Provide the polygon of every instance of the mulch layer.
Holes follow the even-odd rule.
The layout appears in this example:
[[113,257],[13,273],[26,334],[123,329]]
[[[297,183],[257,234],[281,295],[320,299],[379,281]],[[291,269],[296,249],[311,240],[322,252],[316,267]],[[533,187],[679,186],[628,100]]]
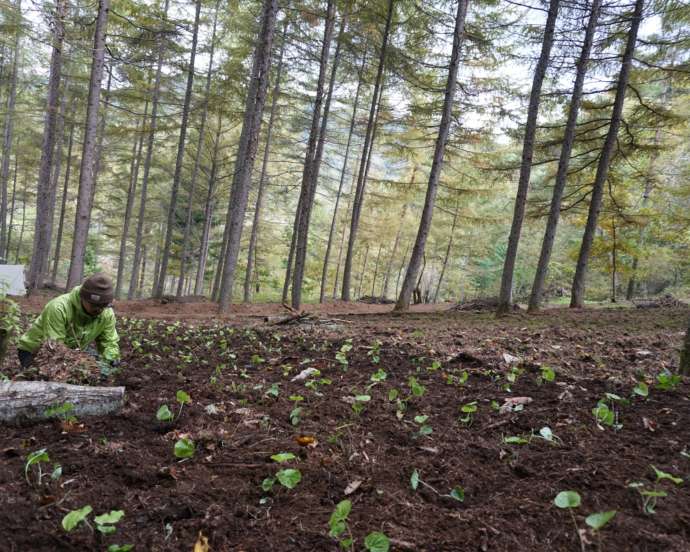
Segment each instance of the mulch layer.
[[[519,312],[496,320],[492,315],[455,312],[430,314],[341,316],[332,324],[244,327],[207,320],[206,324],[120,318],[124,369],[111,383],[127,387],[126,407],[116,416],[82,419],[70,426],[51,421],[34,425],[4,427],[0,437],[0,548],[4,551],[104,551],[114,544],[134,544],[133,550],[160,551],[209,551],[336,551],[340,543],[329,535],[329,520],[336,504],[347,498],[353,504],[341,539],[352,537],[354,550],[364,550],[367,534],[384,532],[392,550],[442,551],[690,551],[690,385],[687,379],[672,380],[689,310],[681,309],[550,311],[530,316]],[[111,535],[95,529],[94,516],[114,510],[125,511]],[[60,525],[66,514],[87,504],[94,512],[69,533]],[[302,479],[292,489],[265,481],[285,469],[299,470]],[[582,504],[570,511],[556,507],[553,500],[560,491],[577,491]],[[606,526],[595,532],[584,520],[592,513],[613,510],[617,513]],[[173,454],[176,441],[187,438],[194,442],[194,456],[181,460]],[[27,455],[44,447],[50,461],[25,467]],[[613,420],[598,420],[592,412],[602,400],[614,413]],[[23,377],[14,361],[1,369],[10,379]],[[175,421],[160,422],[155,415],[167,403]],[[180,409],[176,391],[185,391],[192,400]],[[295,457],[280,464],[270,456],[291,452]],[[653,467],[669,475],[659,479]],[[51,478],[57,463],[62,472]]]

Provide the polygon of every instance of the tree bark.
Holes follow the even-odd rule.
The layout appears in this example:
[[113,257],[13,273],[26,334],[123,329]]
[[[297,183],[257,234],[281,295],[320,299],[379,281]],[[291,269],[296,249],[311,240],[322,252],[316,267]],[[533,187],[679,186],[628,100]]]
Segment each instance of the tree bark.
[[[65,111],[68,92],[66,88],[62,95],[61,105],[56,130],[56,150],[54,154],[53,169],[50,183],[48,203],[48,209],[46,214],[47,224],[46,238],[48,243],[47,249],[49,254],[51,248],[55,213],[55,208],[57,200],[57,190],[62,168],[62,159],[64,151],[64,145],[67,140],[65,133]],[[47,276],[49,268],[50,254],[45,255],[45,263],[41,270],[43,277]],[[76,106],[76,98],[72,98],[70,109],[70,117],[73,118]]]
[[280,96],[280,84],[283,66],[283,61],[288,25],[288,17],[284,22],[281,45],[276,71],[275,82],[272,94],[272,99],[266,135],[261,171],[258,188],[247,256],[247,268],[245,274],[243,297],[245,303],[249,302],[251,297],[251,280],[256,253],[256,248],[264,190],[266,185],[267,169],[274,122],[277,109],[277,103]]
[[342,229],[339,247],[338,256],[335,273],[335,278],[333,290],[333,300],[337,299],[339,284],[339,277],[343,251],[347,227],[346,223],[349,212],[350,213],[353,195],[352,184],[345,213],[343,219]]
[[26,185],[26,179],[24,179],[25,184],[22,197],[22,216],[20,230],[19,239],[17,245],[15,256],[15,264],[19,264],[20,254],[21,249],[22,245],[26,219],[26,204],[27,200]]
[[15,23],[17,27],[14,39],[14,52],[11,70],[3,133],[2,161],[0,168],[0,264],[6,263],[9,255],[7,215],[9,171],[13,136],[14,115],[16,99],[18,66],[19,66],[19,53],[21,30],[19,26],[22,17],[21,8],[21,0],[16,0],[14,11],[16,19]]
[[588,263],[602,201],[604,188],[612,155],[621,121],[623,108],[628,81],[639,28],[641,22],[644,0],[636,0],[631,26],[628,36],[619,74],[612,114],[608,132],[601,152],[591,196],[588,217],[577,262],[575,275],[572,286],[570,308],[582,308],[584,304],[585,282]]
[[117,413],[123,407],[125,387],[104,387],[82,386],[46,381],[15,381],[0,383],[0,421],[4,422],[17,423],[43,420],[50,417],[46,411],[51,408],[66,403],[72,404],[73,408],[70,413],[79,418],[87,416],[99,416]]
[[[208,104],[210,95],[211,79],[213,71],[213,66],[216,36],[218,12],[220,0],[216,0],[208,68],[204,96],[201,119],[198,134],[198,139],[194,165],[191,178],[185,224],[182,251],[180,262],[181,263],[180,270],[181,280],[185,279],[186,275],[186,267],[189,261],[189,254],[194,198],[204,141],[208,111]],[[176,295],[179,297],[182,289],[178,286]]]
[[220,290],[220,313],[227,313],[230,307],[235,274],[252,173],[258,144],[258,138],[266,95],[271,59],[271,50],[274,34],[277,9],[277,0],[264,0],[258,44],[255,52],[249,89],[247,94],[243,124],[236,160],[226,225],[228,229],[227,251],[224,259]]
[[345,302],[350,300],[351,275],[355,244],[366,183],[365,173],[368,167],[373,147],[373,140],[376,126],[375,121],[379,106],[379,94],[381,89],[387,49],[394,7],[394,0],[388,0],[386,21],[384,31],[376,78],[373,92],[362,155],[354,197],[348,244],[343,275],[342,298]]
[[74,139],[76,104],[76,97],[72,103],[72,107],[70,115],[70,128],[67,146],[67,153],[66,166],[61,201],[60,213],[58,223],[57,233],[53,255],[53,263],[51,277],[51,283],[55,285],[57,277],[57,273],[59,264],[64,226],[64,222],[72,163],[72,156]]
[[362,268],[360,274],[359,283],[356,295],[357,299],[361,298],[361,291],[363,283],[368,257],[369,249],[369,244],[367,244],[365,251]]
[[[397,230],[393,248],[387,264],[382,291],[381,298],[386,299],[388,295],[390,276],[394,259],[398,248],[408,205],[405,203],[402,210],[400,220],[400,224]],[[414,186],[415,175],[418,167],[414,165],[411,180],[411,186]],[[397,296],[397,285],[396,287],[396,298]]]
[[379,244],[379,247],[375,263],[375,267],[372,284],[371,296],[374,297],[375,295],[375,287],[376,281],[378,274],[378,270],[380,259],[382,247],[382,244]]
[[617,300],[616,286],[617,282],[617,239],[615,221],[615,215],[612,219],[612,241],[613,239],[612,248],[612,279],[611,286],[612,284],[611,295],[611,302],[616,304]]
[[[191,100],[194,76],[194,70],[196,55],[201,4],[201,0],[196,0],[195,18],[194,22],[190,58],[188,69],[186,89],[185,93],[175,167],[168,210],[167,223],[158,282],[158,288],[155,295],[158,299],[163,295],[173,235],[176,225],[177,197],[181,179],[185,153],[186,137]],[[182,294],[180,288],[177,295]]]
[[[294,231],[297,235],[295,250],[295,257],[292,290],[292,308],[297,309],[301,307],[302,286],[306,267],[306,255],[308,244],[308,236],[312,209],[314,201],[325,140],[330,106],[337,70],[342,39],[346,23],[346,16],[343,17],[333,62],[329,87],[323,110],[323,118],[321,114],[321,105],[324,99],[323,92],[334,25],[335,5],[335,0],[328,0],[326,18],[320,63],[320,68],[313,113],[312,123],[305,161],[299,204],[301,208],[296,217]],[[322,123],[319,128],[319,117]]]
[[[362,57],[362,64],[358,76],[358,83],[354,100],[352,114],[344,156],[336,199],[325,252],[322,272],[319,303],[323,303],[324,301],[328,270],[329,258],[336,226],[339,203],[341,197],[346,175],[352,138],[353,137],[363,77],[363,73],[366,61],[366,52]],[[337,265],[340,266],[340,257]],[[336,277],[336,289],[337,287],[337,275]]]
[[10,212],[9,213],[9,222],[7,232],[6,253],[6,257],[9,261],[12,234],[14,225],[15,208],[16,202],[18,161],[18,156],[15,156],[13,176],[12,196]]
[[453,103],[457,84],[457,75],[460,57],[460,50],[463,40],[465,19],[469,0],[459,0],[456,16],[452,50],[443,108],[429,179],[426,196],[416,240],[414,245],[401,291],[394,310],[400,312],[408,310],[415,281],[424,254],[425,244],[431,225],[435,200],[437,192],[451,120]]
[[520,172],[512,222],[503,269],[497,314],[504,314],[509,311],[512,301],[513,279],[518,248],[525,212],[532,165],[542,85],[546,72],[554,39],[554,35],[560,0],[550,0],[541,51],[535,70],[531,91],[524,137]]
[[92,61],[82,155],[80,170],[79,188],[77,200],[77,209],[70,267],[66,287],[70,289],[78,284],[83,279],[84,264],[91,210],[96,178],[96,166],[98,123],[98,113],[104,65],[105,47],[105,39],[110,0],[99,0],[99,5],[94,36],[93,61]]
[[128,238],[137,186],[144,137],[147,120],[149,102],[147,98],[143,115],[141,122],[141,127],[137,126],[132,154],[132,160],[130,166],[130,176],[126,201],[124,218],[119,251],[115,293],[115,298],[120,299],[124,276],[124,269],[126,262],[126,251]]
[[213,152],[211,169],[208,181],[208,190],[205,204],[204,223],[201,240],[199,256],[199,263],[196,277],[195,288],[195,295],[199,295],[203,294],[205,275],[208,256],[210,230],[212,221],[213,213],[216,202],[214,197],[216,185],[218,166],[218,155],[220,144],[220,139],[222,126],[221,121],[221,113],[219,110],[218,115],[217,128]]
[[[132,290],[138,285],[139,267],[141,260],[141,251],[146,210],[149,177],[155,137],[158,121],[158,115],[164,47],[163,36],[163,30],[160,30],[157,35],[158,47],[155,78],[151,101],[151,111],[150,126],[148,130],[147,149],[142,180],[137,225],[131,274],[127,298],[132,300],[133,296]],[[156,292],[156,285],[159,265],[157,261],[154,271],[154,287],[152,291],[153,296]],[[163,15],[163,19],[166,20],[169,6],[169,0],[165,0]]]
[[445,273],[453,241],[454,233],[456,226],[458,216],[459,212],[459,200],[458,202],[453,216],[453,220],[451,228],[450,235],[443,262],[437,285],[434,294],[433,299],[433,303],[437,303],[439,294]]
[[56,0],[56,12],[54,20],[53,46],[52,51],[47,97],[46,113],[43,136],[37,188],[36,213],[34,236],[31,261],[27,277],[27,288],[31,291],[43,286],[44,270],[50,250],[49,232],[50,188],[55,146],[60,93],[63,42],[65,33],[64,24],[67,8],[67,0]]
[[566,184],[570,158],[574,142],[577,120],[582,98],[583,88],[601,5],[601,0],[593,0],[583,43],[579,58],[576,65],[577,69],[570,104],[551,203],[540,255],[529,301],[528,311],[534,312],[540,309],[547,274],[556,234],[564,190]]

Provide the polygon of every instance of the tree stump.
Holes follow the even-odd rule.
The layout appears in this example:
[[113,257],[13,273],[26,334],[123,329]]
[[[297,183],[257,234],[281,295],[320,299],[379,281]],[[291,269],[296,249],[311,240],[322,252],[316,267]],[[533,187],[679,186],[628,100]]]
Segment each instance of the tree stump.
[[46,411],[51,408],[68,403],[74,407],[68,413],[77,417],[106,415],[117,412],[123,407],[125,387],[102,387],[82,386],[46,381],[17,381],[0,383],[0,422],[18,423],[44,420],[51,417]]

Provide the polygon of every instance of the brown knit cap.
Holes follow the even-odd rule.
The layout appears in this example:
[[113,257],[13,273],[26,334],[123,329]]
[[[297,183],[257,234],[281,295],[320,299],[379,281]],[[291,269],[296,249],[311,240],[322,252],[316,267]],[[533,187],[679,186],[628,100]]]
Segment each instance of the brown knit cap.
[[80,291],[80,297],[89,303],[100,306],[108,306],[112,301],[114,296],[112,280],[108,276],[103,273],[96,273],[85,280],[82,285]]

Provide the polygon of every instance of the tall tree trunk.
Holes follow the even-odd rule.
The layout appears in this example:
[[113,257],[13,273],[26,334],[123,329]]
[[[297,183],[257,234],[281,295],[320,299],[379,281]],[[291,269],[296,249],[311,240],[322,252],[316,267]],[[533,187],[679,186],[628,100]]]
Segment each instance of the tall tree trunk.
[[146,246],[145,242],[142,246],[142,260],[141,267],[140,276],[136,291],[136,297],[141,298],[144,286],[146,274],[147,249],[147,244]]
[[159,271],[162,254],[162,249],[163,245],[162,241],[163,239],[162,226],[160,235],[157,241],[156,254],[153,273],[153,279],[151,291],[151,295],[154,296],[159,284],[158,279],[160,271]]
[[23,242],[23,238],[25,226],[26,218],[26,204],[27,200],[26,183],[26,178],[24,184],[22,204],[22,215],[19,238],[16,249],[15,258],[15,264],[19,264],[20,254]]
[[[209,100],[214,57],[217,24],[218,12],[220,0],[216,0],[208,68],[204,96],[200,126],[198,132],[198,139],[194,165],[191,178],[185,224],[183,239],[183,244],[180,262],[180,269],[181,281],[186,277],[186,269],[189,259],[190,237],[191,233],[194,198],[196,187],[196,183],[200,166],[205,134]],[[178,297],[182,294],[179,286],[176,293]]]
[[375,295],[375,287],[376,281],[378,274],[378,270],[380,259],[382,247],[382,244],[379,244],[379,248],[376,259],[375,264],[375,268],[373,277],[372,286],[371,296],[374,297]]
[[612,304],[617,302],[617,284],[617,240],[615,220],[615,215],[612,219],[612,281],[611,300]]
[[[398,248],[408,206],[406,202],[402,209],[399,226],[396,235],[393,248],[386,267],[381,297],[383,299],[387,299],[391,272],[394,259]],[[415,176],[417,169],[416,164],[413,169],[413,173],[411,179],[411,185],[414,185]],[[397,286],[396,288],[396,298],[397,296]]]
[[686,331],[683,344],[683,348],[681,352],[679,364],[679,372],[681,375],[690,376],[690,321],[688,327]]
[[567,176],[571,154],[574,143],[575,133],[578,115],[582,99],[582,93],[593,41],[601,6],[601,0],[592,0],[591,10],[580,55],[576,65],[577,68],[559,161],[549,215],[547,222],[540,255],[529,301],[528,311],[533,312],[540,308],[549,264],[553,248]]
[[[48,254],[50,251],[50,245],[52,242],[54,219],[58,184],[61,172],[64,144],[66,141],[65,128],[65,111],[68,92],[65,80],[65,90],[63,91],[60,110],[58,117],[56,132],[56,140],[55,151],[53,159],[53,170],[50,182],[48,204],[48,209],[46,214],[47,224],[46,238],[48,242]],[[40,271],[44,278],[48,274],[50,255],[45,255],[45,264]],[[72,97],[70,109],[70,116],[73,118],[76,105],[76,99]]]
[[454,97],[456,88],[461,46],[463,41],[465,16],[467,12],[468,0],[459,0],[456,16],[452,50],[443,108],[429,179],[426,196],[416,240],[412,252],[399,298],[395,306],[395,311],[405,311],[409,309],[410,300],[419,268],[424,252],[426,240],[431,226],[434,204],[443,163],[444,155],[450,127]]
[[[201,0],[196,0],[196,7],[192,38],[192,44],[188,69],[186,89],[185,93],[175,167],[168,210],[166,231],[158,282],[159,286],[155,296],[160,298],[164,293],[164,288],[172,243],[173,234],[177,225],[176,213],[177,209],[177,199],[181,178],[185,153],[186,137],[191,100],[194,76],[194,70],[196,55],[201,4]],[[181,294],[180,288],[177,295]],[[178,280],[183,281],[183,277]]]
[[332,299],[337,299],[339,286],[339,277],[345,240],[347,226],[346,221],[351,209],[353,195],[352,184],[346,209],[343,218],[342,228],[335,274],[335,276]]
[[[366,59],[366,52],[362,56],[362,64],[358,76],[358,83],[353,105],[353,109],[344,156],[336,199],[325,252],[322,272],[319,303],[323,303],[324,301],[328,270],[329,258],[336,226],[339,204],[346,176],[350,150],[356,119]],[[340,265],[340,258],[337,264]]]
[[[54,252],[51,279],[53,286],[56,282],[58,269],[63,235],[64,223],[69,185],[72,163],[72,155],[74,138],[75,122],[74,120],[75,112],[74,110],[71,115],[70,129],[68,143],[68,149],[65,174],[61,202],[61,206]],[[75,101],[74,107],[77,107]]]
[[98,113],[104,65],[105,47],[105,38],[110,0],[99,0],[99,5],[94,38],[93,59],[91,69],[82,155],[80,170],[79,188],[77,200],[77,208],[70,266],[67,282],[67,289],[70,289],[82,281],[89,223],[96,178],[96,166],[98,123]]
[[277,8],[277,0],[264,0],[261,29],[252,67],[251,80],[247,95],[243,125],[237,152],[227,220],[228,231],[227,250],[224,259],[220,290],[220,313],[227,313],[230,307],[235,273],[238,257],[252,173],[258,145],[258,138],[266,95],[271,61],[271,51],[275,27]]
[[365,249],[365,253],[362,268],[360,274],[359,283],[356,295],[357,299],[361,298],[361,292],[365,273],[368,257],[369,250],[370,246],[367,244]]
[[350,300],[351,275],[354,252],[354,246],[356,239],[366,182],[365,172],[369,164],[373,147],[375,124],[375,117],[377,113],[380,101],[379,94],[381,89],[387,49],[394,8],[394,0],[388,0],[386,20],[375,83],[373,92],[362,155],[353,202],[352,216],[350,223],[350,231],[343,275],[342,298],[345,302]]
[[204,219],[204,223],[200,245],[199,262],[196,278],[195,287],[195,295],[199,295],[203,294],[206,267],[208,256],[210,230],[216,201],[214,197],[216,185],[218,166],[218,156],[222,124],[221,123],[221,113],[219,110],[218,115],[217,128],[212,158],[212,163],[208,181],[208,190],[205,204]]
[[591,196],[588,217],[577,262],[575,275],[572,286],[570,308],[580,308],[584,307],[585,281],[588,263],[603,196],[604,186],[608,175],[608,171],[622,117],[622,113],[629,76],[644,4],[644,0],[636,0],[635,7],[620,70],[612,114],[609,129],[600,156]]
[[509,311],[512,301],[513,278],[519,242],[524,218],[532,165],[536,133],[537,120],[541,96],[541,89],[548,65],[554,37],[554,32],[559,8],[560,0],[550,0],[540,55],[535,69],[529,103],[523,146],[521,164],[513,217],[502,275],[497,314],[504,314]]
[[[158,47],[155,78],[151,101],[151,112],[150,125],[148,129],[147,148],[141,187],[138,216],[131,275],[127,298],[132,300],[133,296],[132,290],[136,287],[138,280],[142,243],[147,201],[149,176],[154,146],[155,135],[158,122],[158,112],[164,49],[163,28],[157,34]],[[167,16],[169,5],[169,0],[165,0],[163,15],[163,19],[167,21]],[[153,274],[154,286],[157,281],[157,276],[160,264],[157,262]],[[155,286],[151,294],[153,295],[157,292]]]
[[130,176],[126,201],[124,218],[119,251],[115,293],[115,298],[120,299],[124,277],[124,269],[126,262],[126,253],[127,243],[136,192],[144,138],[147,121],[149,103],[148,98],[145,102],[144,111],[141,121],[141,128],[137,124],[132,154],[132,160],[130,166]]
[[409,251],[409,244],[408,244],[403,255],[399,269],[396,281],[395,295],[398,296],[398,291],[401,277],[403,269],[404,269],[407,261],[407,255]]
[[14,221],[16,200],[16,193],[18,165],[18,156],[15,155],[13,178],[12,195],[11,206],[9,214],[9,220],[7,233],[6,252],[6,258],[9,263],[10,250],[12,234],[14,225]]
[[64,20],[66,15],[67,5],[66,0],[56,0],[56,12],[54,20],[53,45],[48,86],[47,102],[37,189],[36,214],[33,248],[27,280],[27,286],[30,291],[42,286],[44,277],[43,269],[50,250],[50,242],[47,238],[49,222],[47,216],[49,208],[51,175],[56,138],[56,132],[58,113],[58,106],[60,99],[60,86],[64,32]]
[[305,161],[299,205],[301,209],[296,218],[295,231],[297,233],[292,291],[292,308],[300,309],[308,243],[309,227],[325,140],[332,93],[334,88],[342,40],[347,17],[343,16],[333,62],[329,87],[324,106],[321,124],[319,129],[319,118],[321,114],[321,106],[334,24],[335,0],[328,0],[319,75],[313,113],[312,126]]
[[288,17],[284,22],[281,45],[277,66],[274,87],[272,93],[272,99],[266,135],[261,171],[257,193],[252,226],[247,256],[247,267],[245,275],[243,299],[245,303],[250,302],[251,288],[251,279],[254,268],[254,262],[256,255],[256,246],[258,235],[263,196],[266,182],[267,169],[274,122],[277,109],[277,103],[280,96],[280,84],[282,73],[284,52],[288,27]]
[[439,278],[434,294],[433,299],[433,303],[437,303],[438,301],[439,294],[442,284],[451,250],[458,216],[459,212],[459,200],[458,202],[453,216],[453,220],[451,228],[450,235],[443,262]]
[[9,255],[7,215],[9,171],[13,137],[14,114],[16,101],[17,79],[19,62],[21,29],[19,25],[22,17],[21,8],[21,0],[16,0],[14,8],[17,26],[14,39],[14,50],[5,115],[3,134],[2,159],[0,170],[0,263],[6,263]]

